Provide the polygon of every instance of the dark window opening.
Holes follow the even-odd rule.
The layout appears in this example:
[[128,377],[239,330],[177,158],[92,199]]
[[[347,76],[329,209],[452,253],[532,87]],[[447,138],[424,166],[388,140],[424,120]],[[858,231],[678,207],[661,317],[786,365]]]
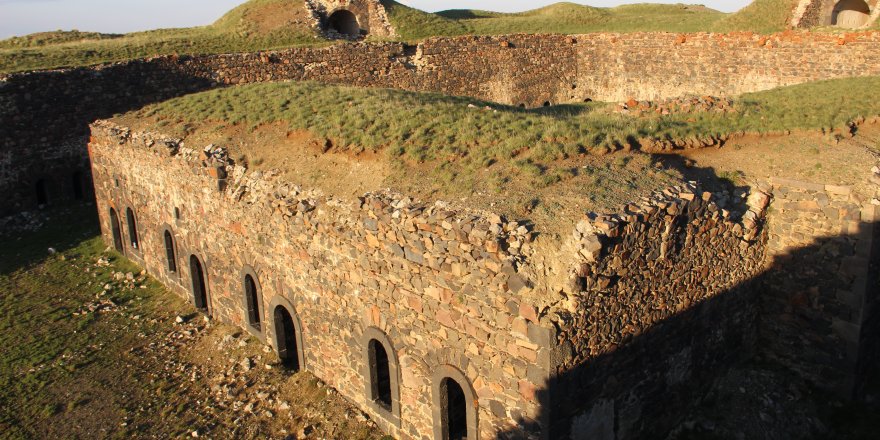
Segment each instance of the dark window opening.
[[350,11],[342,9],[335,12],[328,17],[328,29],[332,30],[340,34],[351,37],[356,37],[360,36],[361,32],[356,16]]
[[175,219],[180,220],[181,216],[180,208],[176,207],[174,209],[174,215]]
[[170,231],[165,230],[164,235],[164,240],[168,270],[172,273],[176,273],[177,271],[176,260],[173,237]]
[[119,179],[114,179],[115,187],[118,188],[120,187],[120,184]]
[[250,326],[259,331],[261,327],[259,308],[259,293],[255,281],[251,275],[247,274],[244,279],[244,285],[246,300],[248,321]]
[[278,349],[279,357],[284,367],[295,372],[300,370],[296,333],[296,329],[291,315],[284,306],[277,306],[274,311],[274,320],[276,340],[276,345]]
[[84,182],[83,175],[79,170],[73,173],[71,180],[72,187],[72,191],[74,199],[80,201],[84,199]]
[[123,252],[123,245],[120,225],[117,213],[114,208],[110,208],[110,225],[112,233],[114,244],[115,249],[119,252]]
[[546,101],[543,103],[543,107],[549,107],[551,106],[551,102],[550,101]]
[[441,383],[442,427],[443,437],[444,440],[465,440],[468,438],[467,421],[467,404],[464,392],[460,385],[454,380],[450,378],[444,378]]
[[208,306],[207,289],[203,267],[199,259],[194,254],[190,258],[190,268],[192,280],[192,287],[194,298],[195,307],[201,310],[207,312]]
[[527,106],[523,103],[521,103],[517,106],[520,108],[524,108]]
[[47,205],[49,200],[48,194],[48,190],[46,182],[44,179],[41,179],[36,182],[35,186],[36,198],[38,205]]
[[129,207],[126,212],[127,222],[128,229],[130,242],[133,249],[139,249],[139,242],[137,230],[137,224],[133,210]]
[[391,411],[392,405],[392,397],[391,380],[389,360],[387,352],[382,344],[378,341],[374,339],[369,342],[369,356],[371,387],[372,394],[371,399],[383,406],[386,410]]

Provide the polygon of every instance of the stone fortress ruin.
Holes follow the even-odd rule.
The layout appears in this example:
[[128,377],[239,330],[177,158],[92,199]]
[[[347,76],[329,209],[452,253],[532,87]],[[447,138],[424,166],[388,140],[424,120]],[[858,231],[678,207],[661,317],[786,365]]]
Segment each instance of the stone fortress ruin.
[[[288,80],[440,92],[529,107],[596,100],[665,99],[692,93],[728,96],[830,78],[880,75],[880,32],[847,34],[677,34],[654,33],[433,38],[421,43],[356,43],[248,54],[160,57],[95,67],[11,74],[1,79],[0,98],[20,111],[1,127],[0,188],[8,197],[2,215],[70,197],[89,198],[91,179],[105,241],[212,318],[239,326],[273,347],[288,368],[309,370],[365,411],[386,432],[396,438],[477,439],[516,438],[631,439],[669,430],[681,420],[680,407],[731,364],[761,352],[819,386],[846,396],[858,396],[877,356],[878,246],[875,240],[880,209],[870,202],[880,187],[851,187],[776,178],[754,184],[738,202],[689,182],[649,190],[638,200],[610,212],[586,213],[556,242],[533,225],[485,210],[456,208],[442,201],[425,202],[387,189],[347,200],[235,163],[222,148],[194,146],[155,130],[135,130],[104,119],[149,103],[222,86]],[[322,32],[345,39],[395,35],[380,4],[369,0],[305,2]],[[830,23],[849,24],[857,21],[838,4]],[[818,1],[801,8],[823,18],[828,6]],[[865,164],[864,180],[872,179],[871,164]]]

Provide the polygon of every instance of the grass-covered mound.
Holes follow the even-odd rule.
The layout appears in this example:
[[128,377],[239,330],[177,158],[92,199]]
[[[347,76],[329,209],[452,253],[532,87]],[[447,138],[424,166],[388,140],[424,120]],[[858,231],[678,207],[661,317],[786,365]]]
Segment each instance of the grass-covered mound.
[[[677,179],[673,172],[654,169],[650,156],[637,152],[647,139],[674,140],[725,138],[730,134],[779,132],[784,130],[838,128],[860,117],[880,115],[880,102],[870,98],[880,83],[877,77],[818,82],[741,96],[734,101],[735,113],[708,112],[637,116],[616,113],[616,105],[598,103],[563,105],[531,110],[457,97],[383,89],[367,89],[306,83],[268,83],[232,87],[186,96],[150,106],[117,121],[135,129],[148,129],[183,138],[194,148],[213,143],[229,147],[235,157],[259,168],[287,170],[292,181],[315,186],[345,186],[348,194],[389,187],[424,198],[459,199],[509,215],[526,216],[544,224],[561,212],[576,216],[588,205],[602,210]],[[537,199],[540,206],[549,207],[544,217],[529,206]],[[609,154],[622,149],[635,152]],[[334,160],[320,159],[330,154]]]
[[744,8],[722,19],[714,26],[714,30],[721,32],[742,31],[751,31],[761,33],[771,33],[785,30],[789,25],[794,9],[798,5],[798,0],[753,0],[753,2]]
[[557,3],[533,10],[517,13],[501,13],[477,10],[449,10],[431,14],[402,5],[392,0],[381,0],[389,12],[389,18],[403,39],[415,40],[433,36],[472,35],[489,35],[523,33],[556,33],[575,34],[604,31],[621,32],[646,31],[687,32],[709,30],[713,23],[723,18],[725,14],[702,6],[682,5],[642,4],[626,5],[613,8],[600,8],[565,2]]
[[0,41],[0,73],[40,69],[89,65],[161,55],[176,54],[208,54],[266,50],[301,45],[314,44],[322,42],[308,26],[307,16],[302,0],[252,0],[231,11],[212,25],[201,27],[174,29],[165,29],[110,36],[94,33],[72,32],[58,32],[20,37]]

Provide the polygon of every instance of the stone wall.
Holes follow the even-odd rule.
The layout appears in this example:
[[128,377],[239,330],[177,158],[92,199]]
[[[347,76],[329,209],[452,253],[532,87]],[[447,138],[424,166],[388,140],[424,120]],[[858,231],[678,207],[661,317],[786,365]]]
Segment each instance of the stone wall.
[[335,11],[344,10],[353,12],[364,35],[376,36],[385,38],[396,37],[397,35],[388,18],[387,12],[383,5],[377,0],[305,0],[305,9],[313,16],[315,30],[331,37],[339,37],[335,35],[327,35],[328,19]]
[[21,176],[74,172],[70,162],[82,161],[88,122],[181,95],[224,85],[283,80],[310,80],[359,86],[386,87],[460,95],[530,107],[582,101],[586,99],[620,101],[630,98],[651,100],[688,94],[723,96],[830,78],[880,74],[879,32],[844,35],[789,33],[767,36],[736,34],[601,33],[571,36],[549,35],[520,35],[485,37],[433,38],[414,46],[399,43],[343,44],[325,48],[300,48],[264,53],[184,57],[168,56],[95,67],[13,74],[0,77],[0,191],[3,195],[0,216],[35,206],[34,184]]
[[[836,5],[841,2],[837,0],[801,0],[798,4],[793,12],[790,24],[794,28],[808,28],[822,26],[831,26],[834,18],[834,12]],[[870,13],[864,26],[868,27],[875,23],[878,17],[878,0],[865,0],[865,3],[868,7]]]
[[[90,145],[100,217],[106,241],[113,246],[109,209],[119,211],[123,237],[130,237],[124,214],[129,207],[136,213],[139,247],[124,243],[123,253],[181,295],[192,300],[189,255],[197,255],[206,269],[211,316],[250,330],[260,339],[275,344],[273,307],[284,304],[299,318],[304,366],[366,411],[389,433],[399,438],[430,438],[434,430],[432,389],[437,384],[437,371],[459,372],[473,390],[480,438],[492,438],[496,432],[519,432],[518,421],[533,419],[539,411],[534,391],[549,375],[550,330],[538,324],[534,307],[516,294],[526,286],[518,274],[522,247],[530,240],[527,229],[489,214],[448,211],[442,204],[426,205],[395,194],[368,194],[355,203],[328,198],[275,179],[271,173],[246,172],[242,167],[229,166],[220,153],[204,154],[157,135],[142,135],[103,123],[93,126],[95,138]],[[366,335],[386,335],[399,366],[399,416],[380,411],[365,397]],[[263,331],[254,331],[246,322],[242,278],[247,268],[257,276]],[[167,230],[173,234],[178,271],[169,273],[163,234]]]
[[862,328],[873,319],[873,305],[876,301],[878,286],[872,267],[877,265],[878,257],[873,241],[880,210],[851,187],[827,185],[776,178],[771,180],[776,198],[769,227],[768,262],[769,270],[762,287],[762,316],[760,328],[762,355],[788,367],[815,384],[849,397],[858,390],[860,358],[866,358],[865,351],[879,336]]
[[714,194],[700,191],[696,185],[689,184],[659,192],[628,206],[618,215],[593,215],[579,224],[573,238],[577,264],[570,283],[567,308],[554,311],[560,323],[559,354],[551,395],[553,413],[551,438],[602,439],[652,438],[649,433],[665,433],[682,420],[680,410],[695,398],[695,393],[733,362],[749,357],[755,340],[756,297],[752,281],[763,269],[766,236],[763,225],[770,196],[756,189],[745,203],[737,203],[734,212],[721,208]]

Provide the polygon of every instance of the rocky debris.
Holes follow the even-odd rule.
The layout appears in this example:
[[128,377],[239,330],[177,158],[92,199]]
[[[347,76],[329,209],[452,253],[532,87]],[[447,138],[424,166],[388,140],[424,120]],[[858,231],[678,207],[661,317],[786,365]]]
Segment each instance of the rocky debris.
[[728,98],[709,96],[693,96],[689,97],[681,97],[656,101],[639,101],[632,98],[623,103],[619,103],[614,111],[617,113],[629,115],[635,117],[658,115],[710,113],[724,114],[737,112],[733,101]]

